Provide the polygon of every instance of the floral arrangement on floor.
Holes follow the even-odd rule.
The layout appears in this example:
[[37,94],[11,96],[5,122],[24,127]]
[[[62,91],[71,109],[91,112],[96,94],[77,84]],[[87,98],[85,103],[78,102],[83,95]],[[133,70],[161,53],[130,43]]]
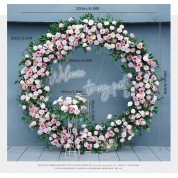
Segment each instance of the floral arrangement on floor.
[[[75,148],[81,152],[88,150],[95,152],[99,152],[122,148],[126,140],[130,142],[136,134],[141,133],[142,128],[148,131],[150,130],[149,124],[152,120],[153,113],[157,113],[158,109],[155,105],[157,98],[158,85],[160,80],[156,75],[156,71],[159,67],[157,60],[155,60],[152,54],[148,53],[146,45],[143,41],[139,41],[133,33],[128,33],[121,21],[117,20],[113,20],[108,16],[95,20],[93,14],[85,14],[78,20],[71,18],[66,21],[60,21],[51,25],[47,33],[40,36],[36,42],[30,42],[28,50],[19,64],[24,66],[19,73],[19,80],[17,81],[21,86],[21,92],[18,100],[23,110],[23,118],[29,125],[32,130],[36,130],[41,140],[46,142],[49,147],[53,146],[61,147],[64,149]],[[87,116],[87,100],[80,95],[76,95],[75,98],[67,97],[61,97],[52,103],[48,101],[52,92],[49,86],[46,85],[45,81],[51,74],[51,64],[56,63],[67,62],[67,55],[77,48],[82,48],[85,52],[90,51],[92,45],[97,46],[97,54],[103,47],[109,50],[113,61],[121,60],[122,64],[121,67],[124,73],[126,73],[130,81],[129,91],[131,96],[128,106],[120,115],[114,115],[108,114],[106,120],[101,124],[93,123]]]

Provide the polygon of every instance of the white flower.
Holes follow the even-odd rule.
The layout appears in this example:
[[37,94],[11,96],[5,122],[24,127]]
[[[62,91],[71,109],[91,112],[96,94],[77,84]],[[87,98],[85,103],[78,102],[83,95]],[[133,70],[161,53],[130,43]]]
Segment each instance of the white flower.
[[115,124],[116,123],[112,122],[111,121],[110,126],[114,127],[112,126],[115,126]]
[[72,102],[75,106],[78,102],[77,100],[73,99]]
[[133,114],[136,112],[135,109],[132,109],[131,112]]
[[46,76],[49,76],[49,71],[46,71]]
[[128,103],[128,107],[132,106],[133,104],[133,102],[131,101],[129,102]]
[[91,51],[91,47],[86,47],[87,52],[88,51]]
[[86,124],[82,124],[81,127],[84,128],[86,127]]
[[94,23],[94,21],[93,20],[89,20],[88,25],[92,26]]
[[72,17],[67,20],[70,22],[74,21],[74,17],[73,19]]
[[24,109],[25,111],[26,107],[25,104],[24,106],[23,104],[22,109]]
[[122,25],[118,26],[122,29],[124,29],[124,25]]
[[88,23],[88,19],[84,19],[83,21],[84,23]]
[[62,111],[67,112],[68,111],[68,107],[64,105],[61,107],[61,109]]
[[157,81],[154,83],[158,86],[159,85],[159,81]]
[[68,127],[71,128],[73,127],[73,124],[72,123],[68,123]]
[[128,31],[126,29],[125,31],[124,29],[123,34],[127,35]]
[[131,125],[127,125],[127,129],[131,130],[132,126]]
[[98,142],[97,144],[96,142],[94,145],[94,148],[98,148],[99,146]]
[[110,26],[110,30],[114,30],[116,28],[114,26]]
[[82,135],[82,138],[86,138],[87,136],[86,132],[85,134],[84,132]]
[[53,103],[53,105],[57,104],[59,102],[55,100]]
[[43,115],[44,114],[44,110],[39,110],[39,114]]
[[36,50],[39,48],[37,46],[33,46],[33,50],[37,51]]
[[49,86],[45,86],[44,90],[49,91],[50,89],[50,87]]
[[89,131],[87,135],[89,136],[92,136],[92,133],[90,132]]
[[157,100],[157,96],[155,95],[154,94],[153,100],[156,101]]
[[25,83],[22,79],[20,82],[21,86],[22,85]]
[[74,112],[75,116],[76,115],[80,114],[80,110],[78,109],[77,108]]
[[106,21],[104,23],[105,26],[109,25],[109,23],[110,22]]
[[83,43],[82,47],[86,47],[87,45],[87,43]]
[[28,96],[26,96],[26,101],[29,101],[30,99],[30,97]]
[[112,114],[108,114],[107,117],[108,121],[109,120],[112,118]]
[[148,54],[145,54],[143,58],[144,61],[147,61],[148,59]]
[[143,111],[144,110],[140,111],[141,116],[144,117],[145,116],[145,112]]
[[21,97],[21,100],[25,100],[26,98],[25,94],[24,96],[23,94]]
[[94,135],[98,135],[98,131],[94,131]]
[[47,38],[51,38],[52,36],[52,34],[50,33],[48,33],[46,34]]
[[130,136],[126,139],[129,140],[133,139],[132,138],[132,136]]
[[45,107],[46,107],[44,103],[43,103],[40,105],[43,110]]
[[115,25],[116,25],[117,21],[112,21],[112,24]]
[[103,128],[99,125],[96,125],[95,129],[98,130]]
[[120,120],[116,120],[116,124],[119,125],[120,125],[122,121]]
[[27,54],[26,53],[25,58],[29,58],[29,55]]
[[62,24],[61,22],[59,25],[59,28],[63,28],[64,26],[63,22]]
[[141,116],[138,112],[136,115],[136,118],[140,118]]

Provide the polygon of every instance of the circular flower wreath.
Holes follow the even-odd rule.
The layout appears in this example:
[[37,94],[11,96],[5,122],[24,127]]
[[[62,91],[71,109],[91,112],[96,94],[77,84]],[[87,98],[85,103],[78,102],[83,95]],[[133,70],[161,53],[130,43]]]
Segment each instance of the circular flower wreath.
[[[40,36],[37,42],[30,42],[26,53],[20,64],[25,66],[19,73],[20,80],[16,82],[21,84],[22,91],[18,99],[20,106],[24,109],[23,118],[29,125],[32,130],[36,130],[41,140],[47,142],[49,147],[54,145],[65,149],[69,148],[73,149],[75,148],[81,152],[88,150],[95,152],[99,152],[121,148],[127,140],[131,143],[131,141],[136,134],[141,132],[142,128],[148,131],[153,114],[158,112],[158,108],[155,106],[157,87],[159,84],[159,80],[156,75],[155,70],[159,67],[157,61],[153,59],[153,55],[148,53],[146,45],[143,41],[139,42],[133,33],[128,34],[121,21],[115,20],[110,20],[110,17],[94,19],[93,14],[85,14],[78,20],[71,18],[66,21],[60,21],[51,25],[47,33]],[[112,61],[122,60],[121,68],[127,75],[130,81],[129,91],[131,96],[127,107],[121,115],[108,115],[106,120],[101,124],[96,124],[90,121],[87,117],[87,100],[80,95],[76,95],[75,98],[67,97],[65,98],[61,97],[52,103],[48,101],[49,97],[52,93],[50,87],[46,85],[46,80],[51,73],[51,64],[58,63],[67,62],[67,56],[75,48],[82,48],[85,52],[90,51],[92,44],[96,46],[98,51],[102,47],[107,48],[111,53]],[[73,119],[77,120],[78,124],[72,122]]]

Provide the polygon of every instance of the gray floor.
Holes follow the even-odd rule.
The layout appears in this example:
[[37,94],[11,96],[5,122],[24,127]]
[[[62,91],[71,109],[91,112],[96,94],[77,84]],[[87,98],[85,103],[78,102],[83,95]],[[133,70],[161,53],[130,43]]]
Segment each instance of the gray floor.
[[141,146],[137,146],[133,148],[127,147],[120,151],[111,151],[106,153],[100,154],[93,154],[89,152],[87,152],[84,154],[79,156],[77,159],[73,157],[66,157],[64,152],[60,152],[60,150],[56,148],[55,148],[51,151],[50,151],[46,148],[43,146],[8,146],[7,149],[7,160],[10,161],[170,161],[170,147]]

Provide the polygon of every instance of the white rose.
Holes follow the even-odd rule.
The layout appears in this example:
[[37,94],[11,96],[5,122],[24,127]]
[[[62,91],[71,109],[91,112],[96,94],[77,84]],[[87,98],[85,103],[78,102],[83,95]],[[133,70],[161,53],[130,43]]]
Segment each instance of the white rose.
[[128,103],[128,107],[132,106],[133,104],[133,102],[131,101],[129,102]]
[[110,30],[114,30],[116,28],[114,26],[110,26]]
[[46,71],[45,75],[46,73],[46,76],[49,76],[49,71]]
[[45,86],[44,90],[49,91],[50,89],[50,87],[49,86]]
[[98,148],[99,146],[98,142],[97,144],[96,142],[94,145],[94,148]]
[[86,124],[82,124],[81,127],[84,128],[86,127]]
[[22,85],[25,83],[22,79],[20,82],[21,86]]
[[144,61],[147,61],[148,59],[148,55],[145,55],[143,58]]
[[112,24],[115,25],[116,25],[117,22],[116,21],[112,21]]
[[157,81],[154,83],[158,86],[159,85],[159,81]]
[[125,31],[124,29],[123,34],[127,35],[128,31],[126,29]]
[[82,47],[86,47],[87,45],[87,43],[83,43]]
[[88,25],[92,26],[94,23],[94,21],[93,20],[89,20]]
[[73,99],[72,103],[75,105],[79,102],[78,101],[74,99]]
[[29,55],[27,54],[26,53],[25,58],[29,58]]
[[127,125],[127,129],[131,130],[132,126],[131,125]]
[[63,22],[62,24],[61,22],[59,25],[59,28],[63,28],[64,26]]
[[136,112],[135,109],[132,109],[131,112],[133,114]]
[[46,34],[47,38],[51,38],[52,36],[52,34],[50,33],[48,33]]
[[145,112],[143,111],[144,110],[140,111],[141,116],[144,117],[145,116]]
[[24,95],[22,95],[21,98],[21,100],[25,100],[26,96]]
[[116,124],[119,125],[120,125],[122,121],[120,120],[116,120]]
[[68,107],[63,105],[61,108],[62,111],[67,112],[68,108]]
[[141,116],[138,112],[136,115],[136,118],[140,118]]
[[90,132],[89,131],[87,135],[89,136],[92,136],[92,133]]
[[43,103],[40,105],[43,110],[45,108],[45,104]]
[[33,46],[33,50],[37,51],[36,50],[39,48],[37,46]]
[[109,25],[109,23],[110,22],[106,21],[104,23],[105,26]]
[[57,101],[55,101],[54,100],[53,105],[55,105],[59,102]]
[[26,108],[25,104],[24,106],[23,104],[22,109],[25,110]]
[[83,21],[84,23],[88,23],[88,19],[84,19]]
[[80,110],[78,109],[77,108],[74,112],[75,116],[76,115],[80,114]]
[[30,100],[30,97],[28,96],[27,95],[25,100],[28,101]]
[[124,29],[124,25],[122,25],[118,26],[122,29]]
[[94,131],[94,135],[98,135],[98,131]]
[[108,114],[107,117],[108,121],[109,120],[112,118],[112,114]]
[[74,21],[74,18],[69,18],[68,21],[70,22]]
[[115,126],[115,124],[116,123],[112,122],[111,121],[110,126],[114,127],[112,126]]
[[133,139],[132,138],[132,136],[130,136],[126,139],[129,140]]

